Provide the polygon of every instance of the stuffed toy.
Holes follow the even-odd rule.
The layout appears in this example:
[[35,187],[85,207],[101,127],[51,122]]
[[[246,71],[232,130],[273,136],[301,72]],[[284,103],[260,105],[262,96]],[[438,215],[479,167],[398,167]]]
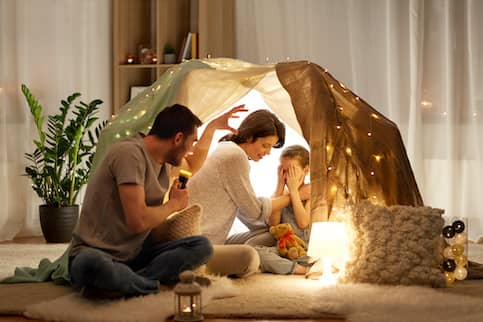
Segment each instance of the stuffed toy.
[[292,226],[288,223],[282,223],[275,226],[270,226],[270,232],[277,240],[277,247],[280,255],[289,259],[294,260],[301,256],[306,255],[306,251],[307,247],[306,243],[299,237],[294,233]]

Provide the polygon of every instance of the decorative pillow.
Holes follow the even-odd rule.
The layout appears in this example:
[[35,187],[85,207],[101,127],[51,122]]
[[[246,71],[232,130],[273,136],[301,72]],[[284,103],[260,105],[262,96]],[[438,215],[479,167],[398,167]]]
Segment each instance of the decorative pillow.
[[156,241],[168,241],[201,234],[200,218],[201,216],[201,206],[198,204],[194,204],[178,212],[172,214],[161,224],[151,232],[151,237]]
[[354,208],[354,212],[348,219],[348,226],[352,236],[350,238],[351,258],[346,265],[346,274],[342,278],[342,282],[414,285],[426,285],[434,287],[445,287],[446,283],[440,267],[443,242],[441,235],[444,219],[442,218],[443,210],[429,207],[394,206],[388,207],[374,205],[367,201],[363,201]]

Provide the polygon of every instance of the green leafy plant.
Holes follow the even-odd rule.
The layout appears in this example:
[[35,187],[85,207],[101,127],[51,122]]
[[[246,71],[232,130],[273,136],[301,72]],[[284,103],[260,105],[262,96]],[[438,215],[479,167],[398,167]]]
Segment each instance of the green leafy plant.
[[46,133],[43,128],[45,118],[43,114],[43,108],[26,85],[22,84],[21,89],[28,104],[38,132],[38,138],[34,140],[35,150],[31,153],[25,153],[25,157],[31,163],[25,169],[25,173],[32,181],[32,188],[47,206],[61,207],[74,205],[80,190],[87,182],[90,172],[97,142],[102,129],[108,121],[101,122],[96,126],[93,125],[98,119],[96,115],[102,100],[96,99],[87,104],[81,101],[77,104],[76,101],[82,94],[74,93],[61,102],[58,114],[48,116]]
[[173,46],[171,44],[167,43],[164,47],[164,52],[162,53],[167,54],[175,54],[175,50]]

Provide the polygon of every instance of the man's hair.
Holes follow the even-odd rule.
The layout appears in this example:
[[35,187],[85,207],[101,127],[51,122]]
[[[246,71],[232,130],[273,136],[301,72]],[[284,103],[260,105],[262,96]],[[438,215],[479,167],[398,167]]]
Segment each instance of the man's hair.
[[179,104],[174,104],[174,105],[166,107],[158,114],[150,130],[149,135],[153,135],[161,139],[165,139],[173,137],[176,133],[181,132],[186,136],[193,134],[195,127],[198,127],[202,125],[201,120],[188,108]]
[[256,140],[260,138],[271,136],[277,136],[278,140],[274,147],[275,148],[279,148],[283,146],[285,141],[285,125],[278,119],[276,115],[269,111],[261,109],[263,110],[257,110],[248,115],[241,123],[236,134],[224,136],[220,141],[232,141],[238,144],[245,143],[250,139]]
[[304,168],[309,165],[309,151],[304,147],[300,145],[290,145],[292,146],[288,146],[281,152],[280,157],[281,158],[295,159],[298,160],[300,165]]

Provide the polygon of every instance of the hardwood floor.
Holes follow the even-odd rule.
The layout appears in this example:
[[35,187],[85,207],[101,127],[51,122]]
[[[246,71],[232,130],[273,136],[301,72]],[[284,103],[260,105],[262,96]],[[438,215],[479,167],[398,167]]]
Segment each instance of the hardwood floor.
[[[247,319],[243,318],[237,319],[213,319],[205,318],[204,321],[207,322],[343,322],[347,320],[343,319],[253,319],[251,318]],[[11,241],[0,241],[0,244],[42,244],[46,242],[43,238],[39,236],[37,237],[25,237],[17,238]],[[30,319],[20,316],[4,315],[0,315],[0,322],[48,322],[46,321],[36,320]],[[171,319],[166,322],[173,322]]]
[[[309,319],[272,319],[274,320],[268,319],[204,319],[204,322],[254,322],[252,321],[261,322],[342,322],[346,320],[337,320],[331,319],[327,320]],[[0,316],[0,321],[19,322],[45,322],[47,321],[33,320],[18,316]],[[173,322],[173,320],[169,320],[166,322]]]

